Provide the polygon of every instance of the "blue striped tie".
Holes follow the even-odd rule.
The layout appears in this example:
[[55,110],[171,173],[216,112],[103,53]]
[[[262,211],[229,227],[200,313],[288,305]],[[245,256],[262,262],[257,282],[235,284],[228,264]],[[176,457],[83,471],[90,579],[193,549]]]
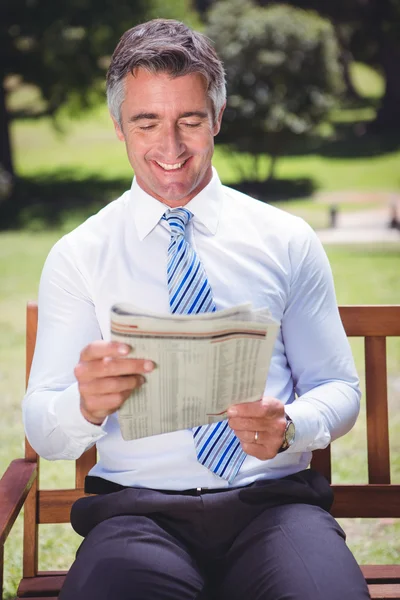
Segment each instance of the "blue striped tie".
[[[185,314],[216,311],[211,289],[203,266],[194,250],[185,239],[185,228],[192,216],[191,212],[184,208],[177,208],[166,211],[164,217],[169,224],[171,232],[171,238],[168,250],[168,263],[167,267],[168,285],[171,312]],[[193,433],[197,455],[199,462],[218,475],[231,483],[239,470],[246,456],[241,447],[238,439],[226,420],[215,423],[194,428]]]

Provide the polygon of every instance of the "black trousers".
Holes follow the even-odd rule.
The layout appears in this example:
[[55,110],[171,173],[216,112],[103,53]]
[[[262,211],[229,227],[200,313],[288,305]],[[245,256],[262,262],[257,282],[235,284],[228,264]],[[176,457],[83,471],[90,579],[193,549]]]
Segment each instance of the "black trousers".
[[362,573],[345,543],[345,534],[328,511],[332,501],[332,493],[326,480],[318,473],[308,470],[283,479],[256,483],[244,488],[208,492],[188,491],[181,493],[134,488],[128,488],[81,499],[74,504],[70,519],[75,530],[85,537],[61,591],[60,600],[329,600],[364,600],[370,597]]

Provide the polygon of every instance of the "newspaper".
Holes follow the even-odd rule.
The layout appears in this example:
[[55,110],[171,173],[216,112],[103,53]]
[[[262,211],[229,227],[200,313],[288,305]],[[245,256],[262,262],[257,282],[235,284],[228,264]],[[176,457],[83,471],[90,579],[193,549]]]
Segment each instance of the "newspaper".
[[146,375],[146,383],[133,392],[117,413],[123,438],[129,440],[190,428],[224,419],[227,408],[233,404],[261,399],[264,390],[273,349],[279,326],[272,318],[267,308],[253,310],[250,303],[215,312],[185,315],[145,313],[128,304],[115,304],[111,310],[111,339],[129,344],[133,348],[127,358],[141,358],[153,360],[156,365],[154,371]]

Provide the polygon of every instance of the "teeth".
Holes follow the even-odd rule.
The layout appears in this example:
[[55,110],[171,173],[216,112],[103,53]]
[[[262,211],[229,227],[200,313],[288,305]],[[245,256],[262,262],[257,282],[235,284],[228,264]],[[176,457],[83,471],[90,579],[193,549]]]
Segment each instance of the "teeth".
[[159,162],[160,161],[156,161],[159,166],[166,170],[173,170],[181,168],[185,163],[187,161],[183,161],[182,163],[177,163],[173,165],[171,165]]

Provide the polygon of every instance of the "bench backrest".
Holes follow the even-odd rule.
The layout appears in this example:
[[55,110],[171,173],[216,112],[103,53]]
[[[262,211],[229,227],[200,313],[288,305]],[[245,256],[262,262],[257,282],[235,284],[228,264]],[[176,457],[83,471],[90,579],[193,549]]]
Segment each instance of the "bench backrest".
[[[342,306],[339,311],[348,336],[365,338],[366,405],[367,415],[367,438],[369,483],[364,485],[334,485],[335,499],[332,513],[337,517],[400,517],[400,485],[390,485],[390,460],[388,422],[386,346],[386,338],[390,336],[400,336],[400,306]],[[74,501],[84,495],[84,481],[85,477],[96,461],[96,448],[92,447],[76,461],[75,488],[62,490],[38,490],[38,477],[31,490],[25,504],[24,539],[24,556],[23,571],[24,577],[33,577],[37,575],[38,567],[38,524],[69,523],[70,510]],[[38,308],[36,303],[29,302],[27,309],[26,382],[28,379],[36,340]],[[313,452],[312,467],[321,472],[331,483],[331,462],[330,447]],[[26,459],[39,463],[39,458],[26,439]]]

